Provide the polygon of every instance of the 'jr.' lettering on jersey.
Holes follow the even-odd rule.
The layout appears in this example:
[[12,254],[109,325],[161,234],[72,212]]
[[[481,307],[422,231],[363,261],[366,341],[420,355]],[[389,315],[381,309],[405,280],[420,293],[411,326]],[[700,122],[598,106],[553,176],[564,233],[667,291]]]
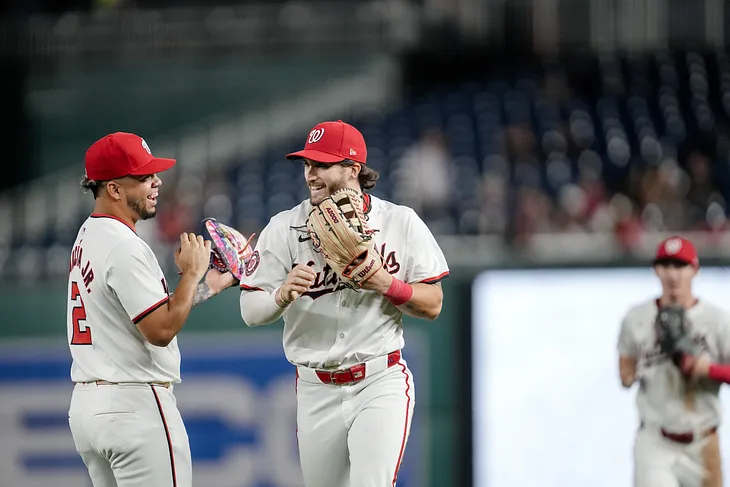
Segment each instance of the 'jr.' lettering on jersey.
[[81,239],[78,244],[74,247],[72,251],[69,269],[69,274],[77,266],[80,270],[87,293],[91,293],[91,289],[90,286],[94,278],[94,272],[91,267],[90,260],[87,260],[84,266],[82,268],[82,261],[83,249],[80,245],[82,241]]

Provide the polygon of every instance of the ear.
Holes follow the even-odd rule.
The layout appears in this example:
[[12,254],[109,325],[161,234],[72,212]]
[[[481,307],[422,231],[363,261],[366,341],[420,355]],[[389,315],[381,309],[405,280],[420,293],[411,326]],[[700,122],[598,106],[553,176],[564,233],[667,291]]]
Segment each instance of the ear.
[[106,183],[104,192],[105,191],[108,196],[114,201],[118,201],[122,199],[122,195],[121,193],[122,189],[120,184],[117,181],[113,180]]
[[351,169],[350,175],[351,179],[357,180],[359,176],[360,172],[362,168],[361,164],[357,163],[356,163],[352,165],[350,169]]

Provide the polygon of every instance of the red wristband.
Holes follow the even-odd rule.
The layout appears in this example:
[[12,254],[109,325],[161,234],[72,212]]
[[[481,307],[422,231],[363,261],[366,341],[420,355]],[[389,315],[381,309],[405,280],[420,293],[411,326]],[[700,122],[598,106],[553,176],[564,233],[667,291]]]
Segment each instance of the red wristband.
[[396,306],[399,306],[409,301],[413,294],[413,287],[409,284],[401,280],[394,277],[389,287],[384,296],[387,299]]
[[730,365],[714,363],[710,365],[708,373],[708,377],[712,380],[725,383],[730,383]]

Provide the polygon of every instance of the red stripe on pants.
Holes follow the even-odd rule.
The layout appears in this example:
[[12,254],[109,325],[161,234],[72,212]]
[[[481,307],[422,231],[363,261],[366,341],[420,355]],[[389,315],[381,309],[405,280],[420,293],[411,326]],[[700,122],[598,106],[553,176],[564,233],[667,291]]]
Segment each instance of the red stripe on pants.
[[164,414],[160,400],[153,386],[151,384],[151,388],[160,414],[167,439],[168,446],[171,466],[172,476],[172,483],[173,487],[177,487],[176,475],[176,471],[175,467],[173,447],[169,430]]
[[411,398],[409,394],[410,388],[409,376],[407,375],[405,364],[399,361],[399,364],[405,377],[406,385],[405,393],[407,398],[405,420],[402,443],[400,449],[399,456],[392,482],[392,485],[395,486],[398,474],[403,457],[408,434],[408,423],[410,408]]

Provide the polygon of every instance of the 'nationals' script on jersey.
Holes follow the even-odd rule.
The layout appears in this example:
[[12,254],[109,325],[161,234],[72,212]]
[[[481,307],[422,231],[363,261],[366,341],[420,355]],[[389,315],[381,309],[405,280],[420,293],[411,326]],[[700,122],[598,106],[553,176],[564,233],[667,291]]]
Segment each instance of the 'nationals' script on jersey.
[[[284,283],[290,270],[299,263],[309,265],[316,273],[315,281],[308,292],[298,299],[285,311],[284,347],[289,362],[309,367],[350,366],[404,347],[402,313],[382,296],[372,291],[349,289],[341,283],[320,253],[316,252],[306,230],[306,219],[312,207],[308,199],[299,205],[276,215],[260,236],[241,283],[242,291],[262,290],[272,292]],[[413,210],[364,194],[366,215],[370,228],[376,230],[374,242],[383,257],[386,270],[396,277],[409,283],[435,283],[448,276],[449,270],[443,254],[429,229]]]

